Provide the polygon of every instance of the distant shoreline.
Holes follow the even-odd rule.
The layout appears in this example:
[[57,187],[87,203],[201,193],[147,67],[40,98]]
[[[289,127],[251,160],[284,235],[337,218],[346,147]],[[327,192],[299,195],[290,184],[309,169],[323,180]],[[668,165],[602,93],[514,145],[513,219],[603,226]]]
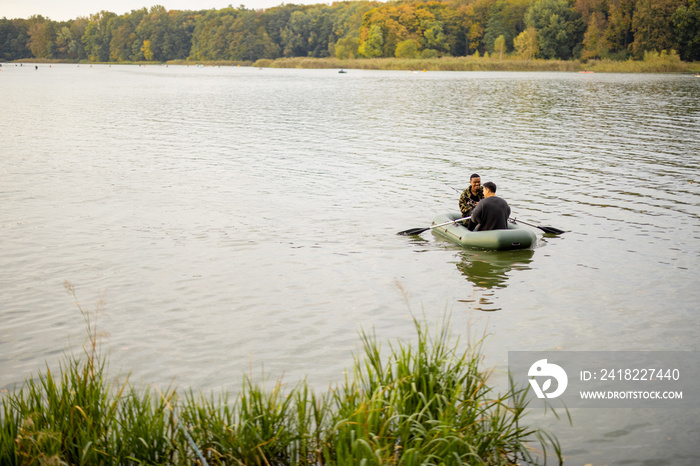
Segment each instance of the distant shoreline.
[[156,62],[99,62],[39,59],[23,59],[8,63],[29,63],[33,64],[44,63],[73,63],[83,65],[101,64],[116,65],[143,65],[228,66],[246,66],[260,68],[338,69],[392,70],[419,71],[522,71],[535,72],[539,71],[619,73],[670,73],[693,74],[700,73],[700,62],[687,62],[658,59],[640,61],[634,60],[617,61],[609,60],[591,60],[585,63],[571,60],[521,60],[510,58],[499,59],[490,57],[449,57],[426,59],[378,58],[368,59],[350,59],[293,57],[295,58],[261,59],[254,62],[236,61],[212,61],[172,60],[164,63]]

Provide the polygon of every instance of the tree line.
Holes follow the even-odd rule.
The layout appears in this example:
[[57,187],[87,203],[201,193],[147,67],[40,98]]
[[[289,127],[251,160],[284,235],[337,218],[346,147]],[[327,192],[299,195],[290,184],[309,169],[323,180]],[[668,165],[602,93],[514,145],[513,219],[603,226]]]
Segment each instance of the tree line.
[[288,57],[372,58],[376,57],[425,58],[448,56],[516,55],[526,59],[616,59],[639,58],[652,51],[670,51],[686,61],[700,60],[700,0],[415,0],[382,2],[361,0],[311,5],[283,4],[274,8],[254,10],[243,7],[192,11],[167,10],[162,6],[138,9],[122,15],[106,11],[68,21],[54,21],[39,15],[24,19],[0,19],[0,59],[7,61],[29,58],[105,62],[189,60],[200,61],[250,61]]

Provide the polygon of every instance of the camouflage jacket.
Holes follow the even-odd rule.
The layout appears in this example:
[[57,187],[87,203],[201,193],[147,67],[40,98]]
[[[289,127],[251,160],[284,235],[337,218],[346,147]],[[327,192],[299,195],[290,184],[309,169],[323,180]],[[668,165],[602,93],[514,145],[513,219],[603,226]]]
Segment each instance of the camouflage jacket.
[[470,215],[474,207],[476,207],[478,201],[484,198],[483,190],[484,189],[480,187],[476,196],[471,193],[471,186],[468,186],[463,192],[459,200],[459,207],[463,218]]

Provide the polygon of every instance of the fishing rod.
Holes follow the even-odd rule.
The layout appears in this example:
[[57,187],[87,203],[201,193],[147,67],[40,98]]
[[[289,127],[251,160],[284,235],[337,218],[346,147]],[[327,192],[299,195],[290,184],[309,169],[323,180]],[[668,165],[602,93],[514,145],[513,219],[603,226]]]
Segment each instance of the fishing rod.
[[461,195],[463,191],[461,191],[447,183],[443,181],[439,180],[436,177],[435,180],[444,184],[452,189],[456,192]]
[[201,462],[203,466],[209,466],[203,455],[201,451],[196,444],[187,430],[180,421],[174,409],[157,385],[153,383],[154,387],[160,395],[162,399],[167,407],[171,412],[178,426],[182,431],[186,437],[187,440],[195,452]]

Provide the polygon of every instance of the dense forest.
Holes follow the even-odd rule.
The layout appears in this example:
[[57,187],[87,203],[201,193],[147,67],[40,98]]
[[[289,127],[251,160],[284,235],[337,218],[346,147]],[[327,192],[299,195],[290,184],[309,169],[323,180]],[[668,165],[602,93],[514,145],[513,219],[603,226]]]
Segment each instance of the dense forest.
[[136,10],[120,15],[106,11],[68,21],[55,21],[39,16],[23,19],[0,19],[0,60],[10,61],[26,58],[103,62],[190,60],[199,61],[251,61],[284,57],[320,57],[353,58],[396,57],[404,58],[454,56],[512,55],[527,59],[616,59],[639,58],[652,51],[678,54],[685,61],[700,60],[700,0],[452,0],[432,1],[401,0],[384,3],[375,1],[349,1],[330,4],[302,5],[287,4],[263,10],[251,10],[243,7],[193,11],[167,10],[161,6]]

